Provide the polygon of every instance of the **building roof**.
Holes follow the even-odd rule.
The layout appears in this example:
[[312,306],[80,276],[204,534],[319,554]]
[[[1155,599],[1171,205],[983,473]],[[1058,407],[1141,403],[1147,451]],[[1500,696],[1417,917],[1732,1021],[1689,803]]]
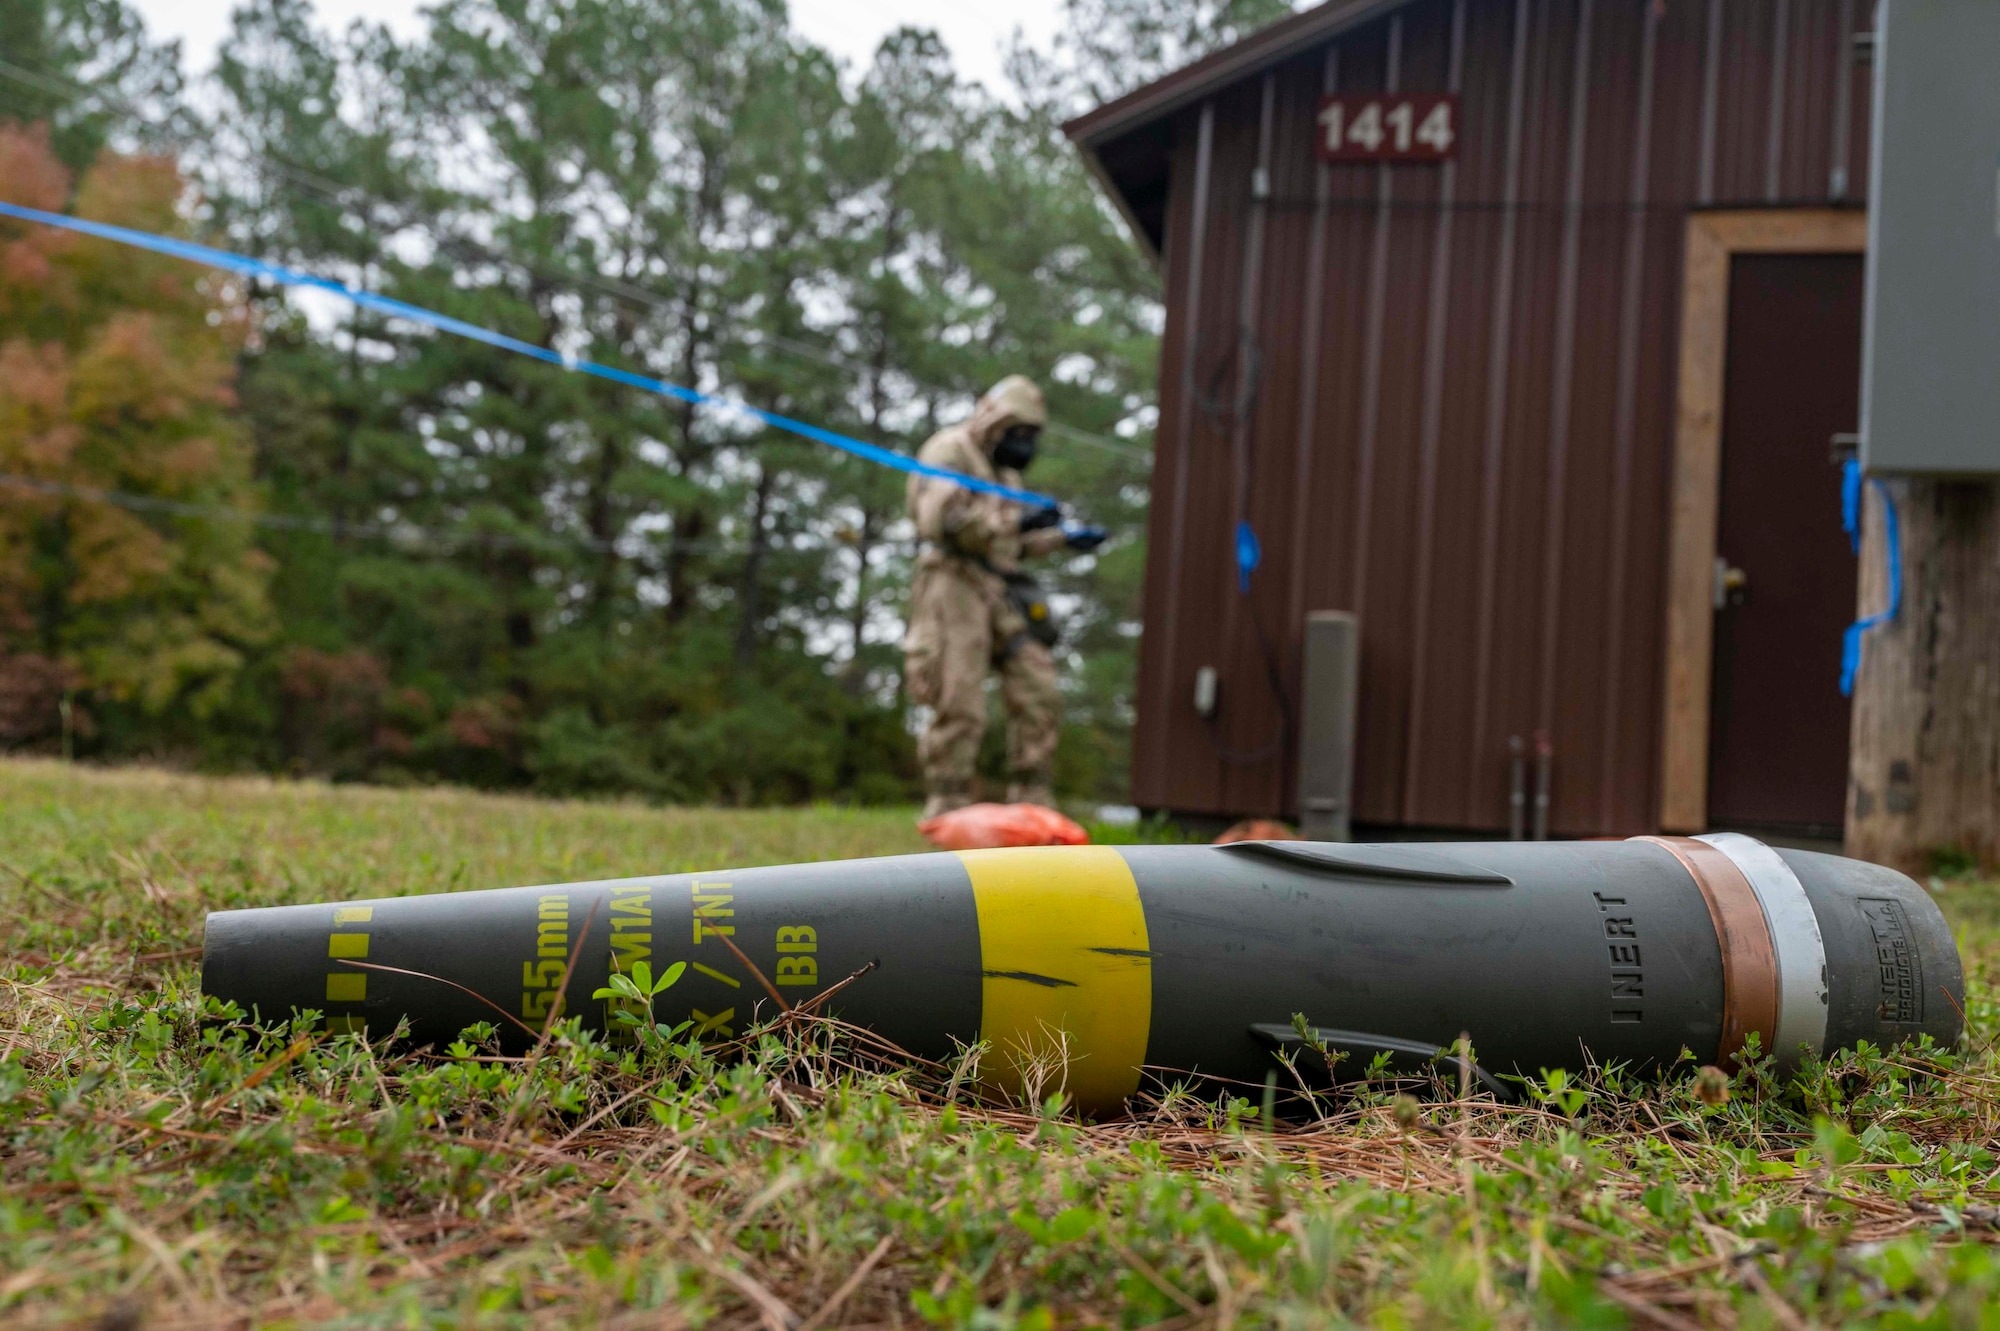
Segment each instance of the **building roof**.
[[1408,4],[1411,0],[1327,0],[1323,4],[1283,20],[1064,124],[1065,134],[1078,145],[1088,166],[1155,258],[1162,253],[1166,212],[1168,159],[1173,145],[1167,123],[1172,114],[1229,86],[1324,43],[1353,28]]

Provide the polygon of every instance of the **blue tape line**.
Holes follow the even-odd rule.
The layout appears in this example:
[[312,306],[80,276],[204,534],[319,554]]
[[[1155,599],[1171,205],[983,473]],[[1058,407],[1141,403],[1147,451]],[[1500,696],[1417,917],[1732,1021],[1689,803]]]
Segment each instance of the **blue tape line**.
[[1261,545],[1249,521],[1242,520],[1236,525],[1234,546],[1240,592],[1246,593],[1250,590],[1251,576],[1261,563]]
[[1843,465],[1842,482],[1842,510],[1843,528],[1848,535],[1853,552],[1858,555],[1861,544],[1860,517],[1863,482],[1862,470],[1857,459],[1848,458]]
[[805,422],[661,380],[587,360],[566,358],[558,352],[425,308],[225,250],[142,231],[0,202],[0,215],[33,222],[288,286],[323,291],[360,307],[438,329],[540,361],[643,390],[686,404],[714,406],[749,416],[763,424],[895,470],[939,480],[1039,508],[1060,509],[1055,498],[923,463],[906,455]]
[[[1903,577],[1898,513],[1891,492],[1881,480],[1867,479],[1883,501],[1889,600],[1885,610],[1859,620],[1848,627],[1844,634],[1841,682],[1842,696],[1851,697],[1862,656],[1864,636],[1871,630],[1896,619],[1900,613]],[[1860,540],[1859,524],[1860,496],[1863,480],[1858,460],[1849,460],[1845,465],[1843,477],[1843,520],[1858,553]]]

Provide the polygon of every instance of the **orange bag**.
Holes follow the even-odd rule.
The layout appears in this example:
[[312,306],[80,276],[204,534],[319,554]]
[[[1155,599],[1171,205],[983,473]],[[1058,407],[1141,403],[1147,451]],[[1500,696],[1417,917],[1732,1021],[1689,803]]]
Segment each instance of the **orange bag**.
[[1296,831],[1283,822],[1265,819],[1246,819],[1233,825],[1216,838],[1213,844],[1222,845],[1245,841],[1298,840],[1302,839]]
[[1088,844],[1089,836],[1080,825],[1057,811],[1039,805],[982,803],[969,806],[918,823],[918,831],[937,848],[950,851],[1008,847]]

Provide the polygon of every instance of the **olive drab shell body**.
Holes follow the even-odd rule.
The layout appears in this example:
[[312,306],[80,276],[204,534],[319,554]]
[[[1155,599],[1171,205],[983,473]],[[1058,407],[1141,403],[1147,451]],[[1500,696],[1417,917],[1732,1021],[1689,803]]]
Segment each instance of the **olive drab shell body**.
[[688,967],[655,1001],[654,1016],[721,1040],[775,1014],[764,983],[798,1003],[857,975],[823,1006],[922,1057],[944,1059],[983,1039],[982,1077],[1003,1090],[1066,1091],[1085,1108],[1107,1109],[1155,1079],[1187,1074],[1261,1084],[1281,1051],[1308,1038],[1343,1050],[1342,1070],[1358,1073],[1375,1060],[1409,1072],[1469,1033],[1483,1077],[1608,1062],[1657,1069],[1689,1052],[1702,1063],[1731,1060],[1751,1035],[1788,1066],[1808,1052],[1929,1035],[1948,1044],[1959,1036],[1964,987],[1955,945],[1933,903],[1908,877],[1874,866],[1727,837],[1599,842],[1360,846],[1252,841],[1229,846],[1067,847],[937,854],[216,913],[208,918],[203,989],[272,1021],[311,1007],[333,1027],[387,1034],[405,1020],[414,1042],[443,1044],[482,1020],[522,1043],[559,1008],[596,1029],[614,1028],[607,1000],[592,997],[615,969]]

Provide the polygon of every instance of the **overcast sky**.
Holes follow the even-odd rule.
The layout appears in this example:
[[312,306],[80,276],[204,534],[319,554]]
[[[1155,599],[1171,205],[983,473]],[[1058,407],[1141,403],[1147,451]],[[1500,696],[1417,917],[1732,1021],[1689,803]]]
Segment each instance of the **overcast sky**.
[[[1011,0],[1006,4],[929,0],[791,0],[795,26],[808,37],[856,66],[866,61],[883,35],[903,24],[930,26],[940,32],[966,77],[983,81],[997,90],[1003,85],[999,48],[1016,25],[1023,27],[1031,39],[1043,45],[1054,31],[1058,0]],[[130,0],[156,34],[182,38],[185,59],[192,73],[208,70],[227,27],[231,0]],[[387,23],[403,34],[414,32],[421,22],[415,0],[313,0],[324,25],[342,29],[355,18]]]

